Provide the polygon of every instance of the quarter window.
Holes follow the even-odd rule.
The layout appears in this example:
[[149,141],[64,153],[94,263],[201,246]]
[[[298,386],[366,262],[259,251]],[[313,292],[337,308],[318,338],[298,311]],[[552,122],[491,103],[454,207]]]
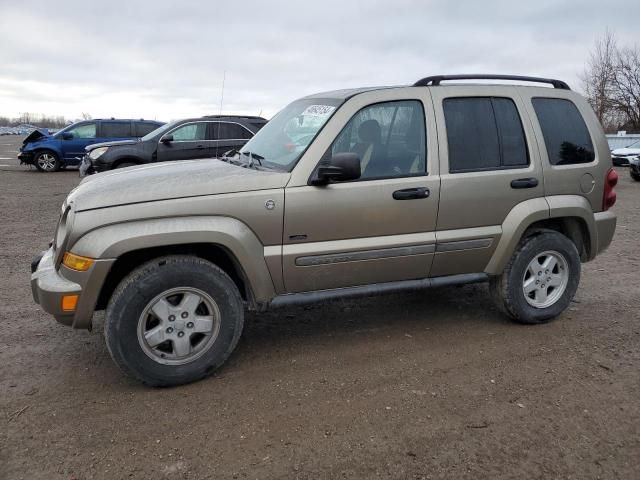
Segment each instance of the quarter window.
[[576,106],[570,100],[554,98],[533,98],[532,103],[538,119],[543,135],[548,155],[549,161],[552,165],[562,165],[588,163],[595,159],[594,148],[586,125]]
[[197,123],[193,123],[184,125],[178,128],[171,133],[173,136],[174,141],[189,141],[206,140],[206,123],[202,122]]
[[380,103],[362,109],[352,117],[333,143],[330,154],[349,152],[358,154],[361,164],[361,179],[390,178],[426,174],[426,142],[424,112],[421,102],[412,100]]
[[74,138],[79,139],[92,139],[96,138],[96,123],[90,123],[88,124],[84,124],[74,128],[69,131],[73,136]]
[[511,99],[496,97],[463,97],[445,99],[443,103],[448,143],[449,171],[453,173],[523,167],[529,164],[528,150],[521,121],[515,105]]
[[131,137],[131,122],[102,122],[101,126],[102,128],[101,136],[107,138]]

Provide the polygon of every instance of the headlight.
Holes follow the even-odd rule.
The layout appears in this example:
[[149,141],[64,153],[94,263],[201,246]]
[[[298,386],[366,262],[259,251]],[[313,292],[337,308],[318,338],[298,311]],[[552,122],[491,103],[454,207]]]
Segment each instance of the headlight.
[[90,151],[88,155],[90,159],[95,160],[105,153],[107,151],[109,147],[100,147]]

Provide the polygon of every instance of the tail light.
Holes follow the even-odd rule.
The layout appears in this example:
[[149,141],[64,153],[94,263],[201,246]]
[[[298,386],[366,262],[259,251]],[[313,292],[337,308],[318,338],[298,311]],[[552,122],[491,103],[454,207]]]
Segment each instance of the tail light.
[[616,193],[614,189],[618,181],[618,175],[616,171],[612,168],[608,170],[605,179],[603,198],[603,202],[602,206],[603,210],[607,210],[613,206],[616,202],[617,197]]

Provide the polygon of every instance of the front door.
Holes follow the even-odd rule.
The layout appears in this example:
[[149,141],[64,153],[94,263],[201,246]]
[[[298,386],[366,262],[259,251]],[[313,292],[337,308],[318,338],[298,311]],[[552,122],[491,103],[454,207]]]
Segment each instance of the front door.
[[438,168],[431,163],[432,147],[427,149],[427,133],[425,127],[425,111],[431,116],[431,106],[427,91],[423,90],[424,98],[404,99],[371,105],[355,110],[325,155],[347,152],[357,153],[360,157],[362,174],[359,180],[319,186],[289,186],[285,192],[285,220],[283,242],[283,274],[286,292],[300,292],[428,277],[435,246],[435,234],[439,193]]
[[210,146],[211,141],[207,141],[207,122],[191,122],[182,125],[167,133],[162,137],[165,138],[170,135],[173,137],[171,141],[160,141],[158,145],[157,156],[157,161],[166,161],[205,158],[211,157]]
[[64,133],[72,134],[72,138],[66,139],[62,138],[62,147],[65,163],[70,164],[78,163],[85,154],[85,147],[92,144],[96,143],[97,133],[97,123],[94,121],[82,123]]

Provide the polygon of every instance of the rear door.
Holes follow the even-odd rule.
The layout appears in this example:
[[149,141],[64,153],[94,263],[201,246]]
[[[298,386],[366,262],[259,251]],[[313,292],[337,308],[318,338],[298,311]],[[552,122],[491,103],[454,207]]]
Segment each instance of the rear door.
[[64,132],[70,134],[74,137],[67,139],[61,138],[61,144],[65,163],[70,164],[77,164],[85,154],[85,147],[94,143],[97,143],[98,133],[98,125],[97,121],[88,121],[79,124],[70,130]]
[[191,159],[206,158],[212,156],[210,148],[211,142],[207,141],[207,135],[208,123],[203,121],[201,122],[196,121],[183,124],[166,133],[163,137],[173,135],[173,140],[169,142],[165,142],[159,141],[157,153],[157,157],[158,161],[165,161]]
[[300,292],[428,277],[435,246],[435,231],[439,193],[439,180],[434,128],[428,89],[413,89],[386,93],[387,101],[380,101],[380,93],[357,96],[339,110],[333,122],[343,122],[342,129],[323,156],[346,152],[356,153],[360,156],[362,175],[359,180],[319,186],[293,183],[285,189],[286,204],[283,243],[283,273],[286,292]]
[[210,122],[211,137],[214,141],[212,143],[213,156],[220,157],[230,150],[235,149],[239,149],[254,135],[251,131],[239,123],[226,121]]
[[490,259],[502,231],[501,226],[510,210],[521,202],[544,195],[543,179],[535,137],[524,106],[515,86],[438,86],[431,88],[438,130],[440,153],[441,183],[440,203],[436,235],[438,244],[431,272],[431,276],[482,272]]

